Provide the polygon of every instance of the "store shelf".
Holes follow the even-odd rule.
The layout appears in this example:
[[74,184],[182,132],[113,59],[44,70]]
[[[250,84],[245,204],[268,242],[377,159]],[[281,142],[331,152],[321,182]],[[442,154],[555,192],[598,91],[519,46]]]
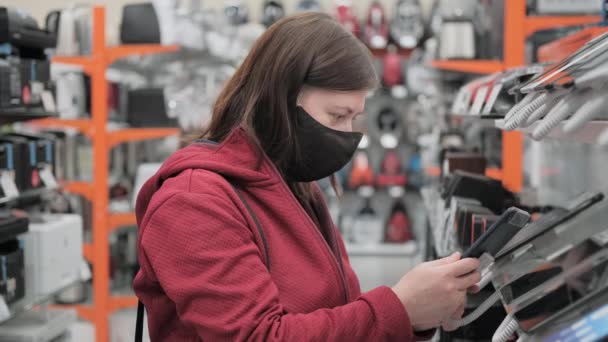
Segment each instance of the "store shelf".
[[52,59],[52,63],[57,63],[64,64],[81,67],[83,71],[88,74],[92,71],[94,64],[93,58],[86,56],[54,56]]
[[499,72],[504,70],[504,66],[501,61],[493,60],[436,60],[431,62],[431,66],[437,69],[448,71],[462,72],[465,73],[488,74]]
[[[598,138],[604,131],[608,129],[608,121],[591,121],[584,126],[579,130],[573,133],[565,133],[563,130],[564,123],[562,123],[548,134],[545,139],[550,138],[573,142],[589,144],[595,144]],[[517,130],[529,136],[530,137],[540,122],[537,122],[526,128],[521,128]],[[504,130],[504,120],[496,120],[496,127]]]
[[[387,49],[376,49],[370,48],[371,53],[374,57],[383,58],[387,53]],[[407,58],[412,54],[413,50],[414,49],[400,49],[399,48],[398,53],[401,57]]]
[[137,306],[138,300],[139,299],[135,296],[112,296],[110,299],[110,304],[109,308],[111,312],[113,312],[119,310],[130,308]]
[[87,243],[83,244],[83,257],[88,261],[91,263],[93,262],[93,246],[90,244]]
[[[502,170],[497,168],[487,168],[485,174],[488,178],[489,177],[499,180],[502,180]],[[427,176],[434,177],[438,177],[441,175],[441,171],[439,167],[429,167],[424,169]]]
[[109,147],[128,142],[163,138],[179,134],[180,133],[179,129],[175,128],[128,128],[126,129],[121,129],[114,131],[108,133]]
[[90,201],[93,198],[94,188],[92,183],[84,182],[66,182],[62,184],[62,189],[67,192],[77,194],[81,196]]
[[528,36],[540,30],[550,29],[567,26],[575,26],[595,23],[599,23],[602,19],[600,16],[587,15],[589,16],[528,16],[525,20],[525,25],[526,35]]
[[110,233],[122,227],[127,226],[132,226],[137,224],[136,219],[136,215],[132,211],[128,213],[114,213],[109,215],[109,231]]
[[71,283],[70,283],[56,291],[52,293],[40,296],[35,296],[25,297],[9,305],[8,306],[8,316],[2,316],[6,318],[1,321],[4,322],[24,312],[29,311],[43,304],[47,304],[53,300],[56,295],[80,282],[76,281]]
[[41,188],[35,189],[28,190],[21,192],[18,196],[10,197],[0,197],[0,204],[17,203],[22,201],[26,202],[32,200],[34,200],[51,192],[57,190],[57,188]]
[[418,249],[416,241],[412,241],[401,244],[387,244],[389,243],[381,244],[357,244],[347,243],[346,246],[347,253],[351,256],[408,256],[416,253]]
[[0,109],[0,125],[10,124],[13,123],[33,120],[57,116],[57,113],[42,111],[44,110],[36,110],[21,108],[17,108],[13,109]]
[[111,63],[119,59],[131,56],[140,55],[145,55],[163,53],[174,52],[179,50],[179,46],[175,45],[166,45],[144,44],[135,44],[131,45],[124,45],[106,48],[107,63]]
[[89,305],[75,304],[77,305],[59,304],[55,304],[53,305],[49,305],[50,310],[51,309],[72,309],[76,310],[77,314],[78,314],[79,318],[86,320],[90,322],[94,321],[94,319],[95,311]]
[[70,128],[78,130],[81,133],[89,137],[91,137],[93,133],[93,126],[91,120],[87,119],[81,119],[67,120],[55,118],[51,118],[47,119],[43,119],[30,122],[36,126],[50,128]]

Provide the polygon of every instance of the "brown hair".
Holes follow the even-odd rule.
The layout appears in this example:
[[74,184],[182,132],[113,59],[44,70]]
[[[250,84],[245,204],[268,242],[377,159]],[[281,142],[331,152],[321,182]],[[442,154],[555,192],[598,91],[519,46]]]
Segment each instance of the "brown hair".
[[[236,127],[243,127],[258,145],[281,171],[291,155],[299,156],[299,147],[293,133],[293,129],[297,97],[304,85],[338,91],[347,91],[371,89],[377,86],[378,77],[374,68],[370,52],[359,40],[328,15],[320,13],[305,13],[284,18],[270,27],[256,42],[246,58],[223,89],[215,103],[211,123],[203,134],[204,138],[220,142],[224,140]],[[309,191],[306,186],[290,184],[298,198],[307,197]]]

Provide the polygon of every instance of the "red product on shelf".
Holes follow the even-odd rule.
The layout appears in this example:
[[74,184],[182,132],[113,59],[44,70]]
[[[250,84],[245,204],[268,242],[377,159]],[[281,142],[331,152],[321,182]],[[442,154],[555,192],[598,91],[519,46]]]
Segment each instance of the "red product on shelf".
[[355,15],[352,10],[351,6],[343,2],[339,2],[336,8],[336,20],[341,24],[349,31],[353,33],[356,37],[360,37],[360,25]]
[[349,184],[350,188],[357,188],[361,186],[372,186],[374,183],[374,177],[373,172],[370,165],[368,157],[365,151],[358,151],[355,155],[353,161],[353,165],[350,176],[349,180]]
[[375,1],[370,5],[365,30],[365,43],[370,47],[374,49],[382,49],[386,48],[388,42],[389,32],[385,11],[381,4],[377,1]]
[[384,57],[383,64],[383,79],[384,85],[388,87],[392,87],[402,83],[402,68],[401,59],[395,46],[391,45],[388,50]]
[[385,241],[389,243],[402,243],[414,240],[413,234],[411,230],[411,222],[407,213],[405,206],[401,201],[397,201],[391,210],[391,214],[387,222],[386,228]]
[[407,184],[407,177],[403,172],[401,162],[396,151],[391,150],[387,151],[382,162],[382,170],[381,174],[377,178],[377,184],[380,186],[403,186]]

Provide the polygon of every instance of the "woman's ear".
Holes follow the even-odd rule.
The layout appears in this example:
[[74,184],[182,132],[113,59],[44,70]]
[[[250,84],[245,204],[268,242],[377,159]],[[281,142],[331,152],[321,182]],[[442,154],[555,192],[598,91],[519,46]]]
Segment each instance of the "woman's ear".
[[298,94],[296,101],[296,106],[302,106],[302,101],[305,96],[309,93],[309,88],[305,85],[304,85]]

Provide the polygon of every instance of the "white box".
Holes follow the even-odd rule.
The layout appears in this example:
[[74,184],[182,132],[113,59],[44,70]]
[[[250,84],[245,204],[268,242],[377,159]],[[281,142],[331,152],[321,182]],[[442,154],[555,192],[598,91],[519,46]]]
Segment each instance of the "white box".
[[69,214],[61,215],[44,215],[41,222],[31,221],[29,227],[29,232],[23,235],[25,258],[25,270],[26,298],[51,295],[80,279],[80,268],[82,260],[83,224],[81,216]]

